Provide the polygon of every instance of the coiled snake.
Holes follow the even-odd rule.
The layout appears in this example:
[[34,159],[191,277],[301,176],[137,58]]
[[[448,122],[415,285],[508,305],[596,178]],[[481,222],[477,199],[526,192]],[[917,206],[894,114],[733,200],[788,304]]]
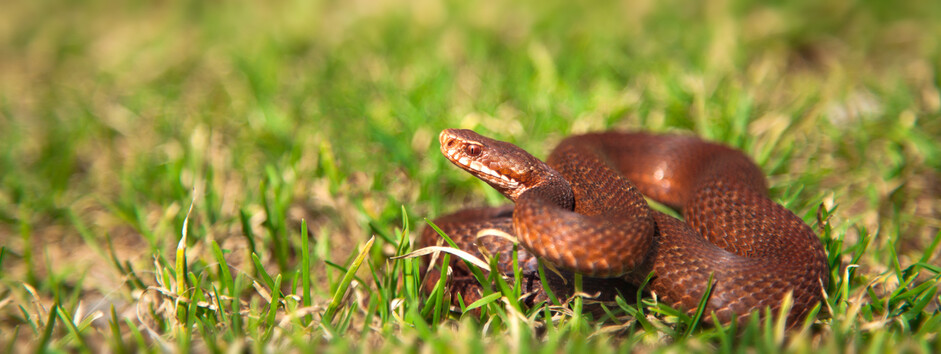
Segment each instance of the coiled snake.
[[[793,305],[786,320],[792,326],[822,299],[829,273],[826,255],[818,237],[798,216],[766,197],[766,181],[760,169],[742,152],[688,136],[609,132],[571,136],[560,143],[544,163],[513,144],[487,138],[469,130],[447,129],[440,134],[441,152],[454,164],[476,176],[516,203],[515,206],[466,210],[434,220],[464,251],[481,256],[480,249],[490,255],[500,253],[500,270],[512,275],[510,257],[513,244],[501,237],[477,236],[479,230],[494,229],[516,236],[521,246],[518,257],[523,273],[536,275],[537,257],[563,270],[585,274],[585,287],[605,292],[605,288],[637,285],[654,272],[645,288],[670,305],[691,312],[697,307],[706,289],[713,288],[706,307],[707,315],[713,311],[722,324],[768,307],[777,314],[787,293],[793,295]],[[479,284],[469,278],[462,263],[451,262],[456,272],[450,290],[468,302],[479,298]],[[650,208],[643,195],[683,212],[685,222]],[[426,228],[420,239],[420,246],[438,245],[438,234]],[[529,283],[527,289],[539,294],[542,288],[537,284]]]

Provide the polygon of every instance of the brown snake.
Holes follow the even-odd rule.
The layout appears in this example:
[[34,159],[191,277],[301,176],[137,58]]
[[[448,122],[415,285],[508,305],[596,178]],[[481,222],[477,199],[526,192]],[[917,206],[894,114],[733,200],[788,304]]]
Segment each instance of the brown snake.
[[[489,255],[500,254],[499,268],[510,275],[512,243],[501,237],[477,236],[480,230],[498,230],[516,236],[521,246],[518,257],[523,273],[533,278],[540,258],[562,270],[585,274],[585,290],[607,291],[641,283],[652,271],[654,276],[644,288],[669,305],[691,312],[697,307],[713,276],[713,288],[706,307],[707,321],[712,310],[722,324],[766,308],[777,314],[787,293],[793,294],[793,305],[787,317],[790,326],[801,320],[822,298],[829,274],[826,255],[818,237],[798,216],[766,197],[766,181],[760,169],[740,151],[687,136],[608,132],[573,136],[563,140],[544,163],[513,144],[487,138],[469,130],[447,129],[440,134],[441,152],[454,164],[475,175],[515,202],[515,206],[466,210],[434,220],[463,250],[482,257],[480,250]],[[480,297],[478,283],[469,277],[462,263],[451,262],[456,273],[449,289],[468,303]],[[650,208],[643,195],[683,212],[685,222]],[[420,239],[421,247],[439,244],[439,236],[426,227]],[[525,287],[535,293],[542,293],[538,276]]]

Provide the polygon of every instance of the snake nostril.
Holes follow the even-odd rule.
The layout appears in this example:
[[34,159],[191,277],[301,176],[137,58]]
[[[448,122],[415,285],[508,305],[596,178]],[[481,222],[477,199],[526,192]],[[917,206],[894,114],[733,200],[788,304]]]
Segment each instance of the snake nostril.
[[450,148],[452,147],[454,143],[454,139],[449,139],[445,142],[445,146],[448,148]]

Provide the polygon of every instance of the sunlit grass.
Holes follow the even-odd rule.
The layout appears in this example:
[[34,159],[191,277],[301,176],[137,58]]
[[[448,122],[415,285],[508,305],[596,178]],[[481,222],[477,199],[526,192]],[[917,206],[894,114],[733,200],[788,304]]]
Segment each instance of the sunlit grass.
[[[39,349],[100,352],[163,351],[184,348],[200,351],[369,348],[402,351],[423,347],[441,351],[522,350],[535,347],[548,352],[670,347],[692,351],[938,351],[941,214],[941,75],[941,6],[931,1],[896,3],[813,2],[606,2],[577,7],[568,2],[387,2],[210,3],[206,2],[17,2],[0,7],[0,353]],[[481,270],[479,277],[493,286],[482,300],[463,306],[480,312],[450,313],[443,282],[430,294],[421,294],[419,260],[405,257],[426,220],[463,207],[505,203],[502,196],[439,157],[435,136],[448,127],[473,128],[544,157],[563,136],[606,128],[689,132],[743,149],[768,173],[772,196],[816,229],[828,251],[832,271],[827,302],[800,328],[788,334],[770,317],[730,328],[706,326],[649,298],[612,304],[599,319],[585,312],[587,298],[561,299],[529,308],[519,303],[518,278],[499,279]]]

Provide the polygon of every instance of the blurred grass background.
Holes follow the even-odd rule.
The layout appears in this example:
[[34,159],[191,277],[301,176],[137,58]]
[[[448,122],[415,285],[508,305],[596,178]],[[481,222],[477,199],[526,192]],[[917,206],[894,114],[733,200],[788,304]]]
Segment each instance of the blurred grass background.
[[[866,243],[852,285],[854,304],[872,307],[869,317],[847,313],[850,337],[835,337],[825,324],[805,350],[825,343],[885,346],[907,343],[920,350],[939,344],[935,334],[910,335],[914,325],[897,325],[891,310],[871,303],[906,286],[906,268],[916,263],[939,267],[937,245],[941,220],[941,3],[934,1],[600,1],[576,5],[566,1],[181,1],[41,1],[0,3],[0,301],[0,343],[7,348],[121,349],[107,340],[109,321],[119,322],[118,336],[134,343],[133,327],[143,325],[141,309],[172,265],[188,209],[187,270],[200,285],[225,285],[208,271],[218,266],[211,244],[219,244],[233,273],[260,276],[250,252],[271,272],[297,277],[299,259],[312,260],[313,306],[326,304],[341,282],[344,266],[371,235],[381,236],[367,262],[380,269],[395,251],[395,237],[404,217],[413,233],[429,218],[470,205],[503,203],[502,197],[448,164],[437,152],[437,134],[442,128],[465,127],[517,144],[542,157],[565,135],[593,130],[622,129],[688,132],[744,149],[769,173],[773,196],[815,226],[817,207],[835,208],[828,221],[848,249]],[[312,345],[366,345],[385,348],[379,338],[419,345],[398,336],[445,344],[460,334],[430,335],[360,324],[347,336],[304,325],[258,343],[276,348],[310,335]],[[79,319],[89,317],[85,327],[47,326],[53,304]],[[151,325],[152,335],[172,343],[180,336],[168,320]],[[311,258],[301,257],[300,220],[311,230]],[[135,349],[168,347],[145,330]],[[919,314],[937,315],[938,299],[933,292]],[[220,344],[223,348],[242,339],[227,326]],[[936,272],[918,277],[918,283],[937,287]],[[513,347],[497,338],[485,345]],[[359,289],[359,301],[377,293]]]

